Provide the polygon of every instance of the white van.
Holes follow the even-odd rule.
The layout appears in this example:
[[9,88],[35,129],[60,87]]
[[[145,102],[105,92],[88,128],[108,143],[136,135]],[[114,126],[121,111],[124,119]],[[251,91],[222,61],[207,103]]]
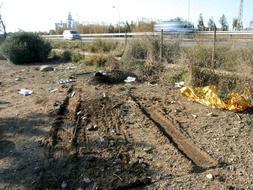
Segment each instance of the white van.
[[63,38],[69,40],[76,40],[76,39],[80,40],[81,38],[80,34],[76,31],[74,30],[65,30],[63,33]]

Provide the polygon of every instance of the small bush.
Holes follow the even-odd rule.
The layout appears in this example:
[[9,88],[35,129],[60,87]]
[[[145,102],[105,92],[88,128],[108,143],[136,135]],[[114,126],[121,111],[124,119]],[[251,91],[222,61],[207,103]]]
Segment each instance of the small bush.
[[95,55],[87,56],[87,58],[86,58],[84,63],[89,66],[103,67],[105,66],[108,59],[107,56],[105,56],[101,54],[97,54]]
[[13,63],[16,64],[20,64],[38,62],[42,62],[48,59],[48,56],[51,50],[52,49],[50,44],[43,39],[37,34],[33,33],[20,32],[14,34],[3,43],[1,47],[1,51],[4,56]]
[[79,63],[83,60],[85,59],[85,55],[77,52],[71,52],[71,61],[75,63]]
[[90,43],[89,48],[89,50],[93,53],[104,53],[112,51],[116,49],[118,44],[119,43],[108,40],[104,40],[98,39]]
[[65,63],[70,62],[72,59],[72,52],[70,51],[67,50],[63,51],[63,52],[61,56],[61,60]]
[[72,50],[77,50],[86,51],[88,50],[88,46],[87,43],[80,41],[63,41],[55,40],[51,40],[50,43],[52,45],[53,49],[57,49]]
[[[148,60],[152,62],[158,62],[160,59],[160,39],[156,37],[144,37],[144,38],[136,40],[129,42],[123,55],[122,58],[123,61],[128,63],[130,62],[134,63],[138,60]],[[180,48],[179,43],[175,42],[165,42],[163,48],[163,59],[168,63],[175,63],[175,62],[178,58],[181,52]]]
[[179,44],[176,40],[175,42],[168,42],[164,43],[163,57],[166,61],[168,63],[175,63],[179,58],[181,53],[181,49]]
[[144,41],[143,40],[139,40],[137,39],[132,41],[131,41],[128,43],[122,58],[124,62],[125,61],[133,61],[142,59],[142,60],[147,58],[148,52],[148,48],[146,44],[142,42]]
[[188,75],[188,69],[185,67],[181,67],[183,68],[172,68],[168,69],[164,72],[163,79],[166,82],[174,85],[177,82],[182,82],[180,81],[189,82],[187,81],[189,76],[188,77],[189,73]]

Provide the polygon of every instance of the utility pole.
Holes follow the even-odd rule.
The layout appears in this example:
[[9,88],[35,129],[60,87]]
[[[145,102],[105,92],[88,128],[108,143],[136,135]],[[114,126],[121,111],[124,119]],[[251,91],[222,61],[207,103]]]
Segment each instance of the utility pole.
[[211,66],[213,70],[215,66],[215,57],[216,43],[216,33],[217,29],[215,23],[214,25],[214,30],[213,43],[212,58],[212,65]]
[[164,41],[163,43],[164,39],[164,36],[163,29],[161,30],[160,39],[160,63],[162,63],[163,59],[164,45]]
[[239,30],[243,29],[243,14],[244,0],[241,0],[240,3],[239,12],[237,26],[237,30]]
[[190,0],[188,0],[188,21],[190,24]]
[[114,10],[115,8],[118,14],[118,21],[119,33],[121,33],[120,24],[121,20],[120,13],[120,5],[118,0],[118,5],[114,6],[113,5]]

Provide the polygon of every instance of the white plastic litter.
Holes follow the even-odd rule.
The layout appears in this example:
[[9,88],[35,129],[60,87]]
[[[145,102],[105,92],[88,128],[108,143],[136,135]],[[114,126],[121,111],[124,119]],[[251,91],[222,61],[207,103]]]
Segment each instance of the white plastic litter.
[[18,77],[14,80],[17,81],[22,81],[22,78],[20,77]]
[[61,79],[60,81],[59,79],[59,84],[66,84],[76,82],[74,79],[69,79],[65,80]]
[[32,94],[34,92],[28,89],[20,89],[19,92],[19,94],[21,94],[25,96],[28,96]]
[[59,90],[56,88],[48,88],[48,91],[51,93],[57,92]]
[[136,80],[136,78],[134,77],[129,76],[123,81],[127,83],[135,82]]
[[175,88],[181,88],[185,86],[185,82],[184,81],[180,81],[182,82],[175,83]]
[[213,175],[211,174],[207,174],[206,177],[210,180],[212,180],[213,179]]

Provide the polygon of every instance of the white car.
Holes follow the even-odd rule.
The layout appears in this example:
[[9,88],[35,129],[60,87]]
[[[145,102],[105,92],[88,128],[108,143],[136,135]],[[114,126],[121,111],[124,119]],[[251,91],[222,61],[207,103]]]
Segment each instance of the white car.
[[74,30],[65,30],[63,33],[63,38],[69,40],[76,40],[76,39],[80,40],[81,38],[80,34],[76,31]]

